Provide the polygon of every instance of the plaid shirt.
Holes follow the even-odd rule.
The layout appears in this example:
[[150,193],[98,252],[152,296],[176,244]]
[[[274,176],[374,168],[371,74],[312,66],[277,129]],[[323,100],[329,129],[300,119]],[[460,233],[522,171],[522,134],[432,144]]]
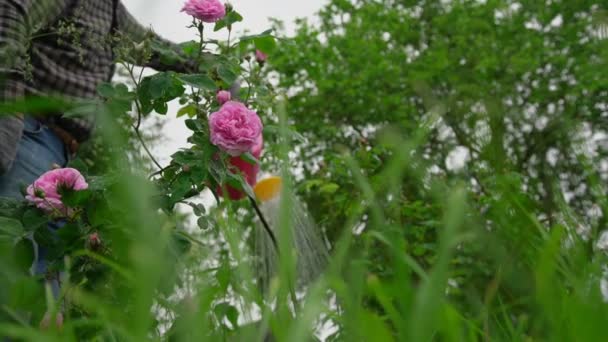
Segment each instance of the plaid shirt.
[[[12,101],[28,95],[58,95],[75,98],[95,98],[98,84],[111,80],[114,70],[113,46],[109,37],[112,33],[120,32],[138,43],[151,34],[149,30],[141,26],[128,12],[120,0],[0,0],[0,101]],[[77,141],[84,141],[89,137],[93,124],[91,119],[63,118],[56,116],[51,119],[58,126],[69,132]],[[160,53],[153,49],[152,57],[146,66],[159,70],[171,69],[181,73],[194,68],[181,58],[182,63],[167,65],[162,63]],[[154,46],[162,46],[169,47],[180,54],[179,47],[153,34]]]

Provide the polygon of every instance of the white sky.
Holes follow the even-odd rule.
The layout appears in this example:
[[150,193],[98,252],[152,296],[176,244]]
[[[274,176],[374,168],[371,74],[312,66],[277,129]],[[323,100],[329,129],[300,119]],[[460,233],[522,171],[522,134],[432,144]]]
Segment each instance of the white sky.
[[[244,18],[243,22],[236,24],[234,28],[237,33],[247,30],[252,33],[258,33],[270,28],[269,18],[277,18],[284,21],[287,32],[292,33],[294,19],[302,17],[312,17],[327,0],[231,0],[230,2],[234,7]],[[151,26],[154,31],[165,38],[178,42],[188,41],[196,38],[195,30],[185,28],[190,22],[190,17],[180,11],[186,0],[123,0],[124,4],[135,17],[145,26]],[[165,129],[166,140],[161,145],[154,148],[154,154],[158,156],[162,163],[168,163],[170,155],[182,147],[186,146],[186,142],[189,132],[185,127],[182,120],[174,118],[178,107],[174,104],[170,108]],[[225,39],[226,31],[222,30],[213,38]]]

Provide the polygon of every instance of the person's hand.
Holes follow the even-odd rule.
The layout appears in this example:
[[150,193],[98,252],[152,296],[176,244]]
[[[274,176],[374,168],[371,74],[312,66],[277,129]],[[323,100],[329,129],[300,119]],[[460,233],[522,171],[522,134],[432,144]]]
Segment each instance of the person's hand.
[[[40,329],[44,330],[48,330],[50,328],[51,324],[51,314],[47,311],[44,315],[44,316],[40,323]],[[63,320],[64,320],[62,312],[58,312],[55,317],[55,326],[56,328],[61,329],[63,325]]]

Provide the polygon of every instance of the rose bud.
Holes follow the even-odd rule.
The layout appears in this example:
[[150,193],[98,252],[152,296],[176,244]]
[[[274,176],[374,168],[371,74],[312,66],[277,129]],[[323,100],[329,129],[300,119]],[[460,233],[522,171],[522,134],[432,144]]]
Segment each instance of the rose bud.
[[231,94],[229,91],[225,90],[219,90],[216,95],[216,98],[219,104],[222,105],[227,102],[231,100]]
[[255,56],[258,63],[263,64],[265,63],[268,57],[266,54],[259,50],[256,50],[255,52]]
[[93,232],[95,233],[90,234],[88,238],[88,245],[91,250],[98,250],[102,245],[102,241],[97,232]]

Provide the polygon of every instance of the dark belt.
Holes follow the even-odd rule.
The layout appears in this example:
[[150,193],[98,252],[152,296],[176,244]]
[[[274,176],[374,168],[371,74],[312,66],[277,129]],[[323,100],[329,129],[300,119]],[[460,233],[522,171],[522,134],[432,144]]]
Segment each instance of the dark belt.
[[48,127],[61,139],[68,150],[73,157],[76,154],[79,148],[79,144],[76,138],[68,131],[63,128],[57,124],[52,116],[39,116],[35,118]]

